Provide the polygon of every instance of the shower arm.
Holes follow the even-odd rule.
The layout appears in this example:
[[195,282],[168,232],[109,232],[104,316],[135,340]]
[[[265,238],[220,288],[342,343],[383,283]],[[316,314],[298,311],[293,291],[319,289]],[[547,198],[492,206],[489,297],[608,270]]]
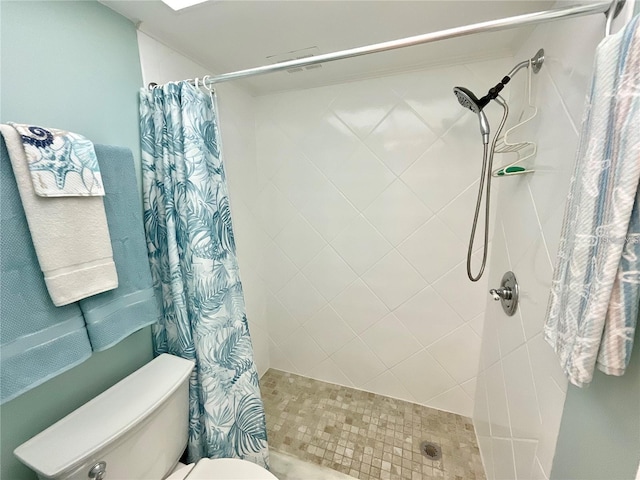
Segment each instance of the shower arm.
[[531,67],[533,72],[537,74],[540,70],[544,62],[544,49],[540,49],[532,58],[518,63],[507,75],[503,77],[501,81],[489,90],[487,94],[479,100],[480,105],[487,105],[491,100],[495,100],[503,89],[510,81],[517,72],[523,68],[527,67]]
[[[530,59],[532,60],[526,60],[519,63],[505,76],[507,76],[511,78],[520,70],[523,68],[528,67],[530,63],[534,66],[534,59]],[[543,56],[539,61],[540,66],[544,60]]]
[[531,59],[523,61],[517,64],[506,76],[511,78],[521,69],[526,67],[531,66],[533,72],[537,74],[540,70],[544,62],[544,50],[540,49]]

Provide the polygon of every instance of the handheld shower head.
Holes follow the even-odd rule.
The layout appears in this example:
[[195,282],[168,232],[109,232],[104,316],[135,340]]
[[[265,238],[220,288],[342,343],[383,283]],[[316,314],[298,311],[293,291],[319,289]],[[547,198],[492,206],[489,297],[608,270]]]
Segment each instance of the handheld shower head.
[[475,113],[479,113],[485,105],[481,106],[478,98],[469,90],[463,87],[454,87],[453,91],[457,98],[460,104],[464,107],[469,109]]
[[479,118],[481,132],[484,144],[488,144],[490,129],[488,120],[483,110],[490,100],[485,97],[479,99],[469,90],[463,87],[454,87],[453,91],[461,105],[466,108],[477,114]]
[[[469,244],[467,252],[467,273],[470,280],[474,282],[479,280],[482,276],[487,263],[490,204],[491,175],[493,162],[493,156],[496,150],[496,145],[508,117],[508,105],[499,94],[511,80],[513,76],[522,68],[529,67],[531,72],[538,73],[544,61],[544,52],[541,48],[534,57],[518,64],[493,87],[489,89],[486,95],[479,99],[469,90],[463,87],[454,87],[453,91],[461,105],[478,115],[483,141],[483,160],[477,200]],[[483,198],[483,191],[485,191],[484,240],[482,264],[477,275],[472,274],[471,260],[481,205]],[[483,110],[494,99],[503,109],[503,116],[495,134],[490,147],[489,146],[489,122]]]

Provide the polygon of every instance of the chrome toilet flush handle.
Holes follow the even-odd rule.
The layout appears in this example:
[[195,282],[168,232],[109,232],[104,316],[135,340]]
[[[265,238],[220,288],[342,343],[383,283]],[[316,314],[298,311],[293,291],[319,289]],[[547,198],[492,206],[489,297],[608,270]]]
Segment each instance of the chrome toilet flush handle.
[[491,289],[489,292],[495,301],[501,301],[502,307],[505,313],[509,316],[514,315],[517,308],[519,289],[514,273],[510,271],[504,274],[501,281],[501,286],[496,289]]
[[95,480],[104,480],[106,477],[106,465],[107,465],[105,461],[100,461],[91,468],[88,473],[88,478]]

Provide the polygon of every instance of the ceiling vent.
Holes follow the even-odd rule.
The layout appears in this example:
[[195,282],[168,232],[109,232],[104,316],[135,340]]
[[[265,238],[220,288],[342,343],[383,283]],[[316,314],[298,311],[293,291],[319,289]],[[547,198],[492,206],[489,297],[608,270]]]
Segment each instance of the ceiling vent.
[[[312,57],[320,54],[318,46],[315,46],[302,49],[291,51],[285,53],[272,55],[266,57],[268,62],[272,64],[295,60]],[[298,73],[307,70],[322,68],[322,64],[313,65],[302,67],[297,67],[285,70],[289,73]]]

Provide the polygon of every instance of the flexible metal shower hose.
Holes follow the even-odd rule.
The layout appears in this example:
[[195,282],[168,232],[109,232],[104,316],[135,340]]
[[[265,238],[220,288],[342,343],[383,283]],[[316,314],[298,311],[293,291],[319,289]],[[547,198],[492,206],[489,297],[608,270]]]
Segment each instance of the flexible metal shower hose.
[[[506,102],[500,95],[494,100],[502,106],[504,111],[502,119],[491,143],[490,149],[488,144],[484,144],[482,169],[474,218],[468,249],[466,266],[469,279],[473,282],[478,281],[482,276],[485,270],[488,252],[489,220],[490,211],[491,173],[493,170],[493,158],[495,151],[495,145],[506,122],[509,110]],[[471,271],[471,261],[478,220],[485,182],[486,176],[485,213],[484,240],[482,264],[480,270],[475,277]]]

